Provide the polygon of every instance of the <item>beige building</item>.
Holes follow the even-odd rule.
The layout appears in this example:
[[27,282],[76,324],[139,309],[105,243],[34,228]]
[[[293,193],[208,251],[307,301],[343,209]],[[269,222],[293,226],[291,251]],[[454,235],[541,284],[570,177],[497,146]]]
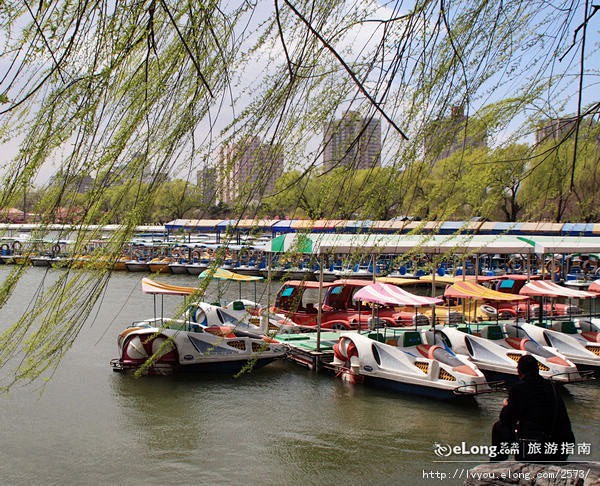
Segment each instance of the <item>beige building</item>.
[[196,172],[197,185],[200,191],[200,204],[206,207],[216,205],[220,202],[218,191],[219,184],[220,182],[218,169],[214,166],[204,166]]
[[450,116],[443,117],[428,124],[425,129],[424,144],[425,159],[431,163],[448,157],[454,153],[460,151],[464,148],[483,148],[487,147],[487,127],[477,120],[469,119],[464,113],[464,108],[457,106],[452,106]]
[[381,166],[381,120],[370,118],[363,118],[358,112],[346,112],[342,118],[331,122],[325,127],[324,144],[324,171],[328,171],[336,167],[344,167],[354,169],[366,169]]
[[242,203],[259,203],[262,198],[273,193],[276,180],[283,174],[283,153],[280,147],[263,143],[259,137],[251,137],[231,145],[222,146],[219,152],[219,158],[218,167],[221,174],[218,191],[220,201],[231,205],[243,197]]

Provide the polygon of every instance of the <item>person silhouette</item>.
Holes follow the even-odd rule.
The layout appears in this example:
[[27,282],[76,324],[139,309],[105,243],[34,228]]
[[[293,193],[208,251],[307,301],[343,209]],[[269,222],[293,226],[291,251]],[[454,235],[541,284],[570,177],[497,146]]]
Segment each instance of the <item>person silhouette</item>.
[[[575,439],[565,405],[552,382],[544,380],[539,374],[538,361],[531,355],[524,355],[519,359],[517,369],[520,380],[509,391],[509,396],[505,401],[498,420],[492,428],[492,445],[501,450],[501,443],[519,443],[519,453],[514,456],[517,461],[530,462],[556,462],[565,461],[568,457],[566,444],[575,444]],[[501,461],[508,459],[508,454],[503,453],[496,456],[492,461]]]

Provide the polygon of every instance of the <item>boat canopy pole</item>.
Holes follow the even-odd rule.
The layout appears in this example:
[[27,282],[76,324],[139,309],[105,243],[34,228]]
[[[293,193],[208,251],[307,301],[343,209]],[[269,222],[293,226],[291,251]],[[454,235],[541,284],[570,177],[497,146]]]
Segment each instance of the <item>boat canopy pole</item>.
[[[271,284],[271,272],[272,258],[272,254],[270,251],[267,255],[267,304],[266,315],[267,325],[266,329],[269,330],[269,322],[270,318],[269,314],[270,310],[270,306]],[[256,290],[256,283],[255,288]]]
[[[437,263],[433,257],[432,259],[432,277],[431,298],[435,297],[435,280],[437,268]],[[435,313],[436,307],[434,306],[436,305],[432,306],[432,319],[431,324],[433,327],[435,329],[436,321],[436,311]],[[434,346],[435,344],[435,331],[434,329]],[[449,321],[448,319],[448,323],[449,325]]]
[[318,296],[317,319],[317,334],[316,351],[320,353],[320,338],[322,319],[323,295],[323,255],[320,255],[319,264],[319,291]]

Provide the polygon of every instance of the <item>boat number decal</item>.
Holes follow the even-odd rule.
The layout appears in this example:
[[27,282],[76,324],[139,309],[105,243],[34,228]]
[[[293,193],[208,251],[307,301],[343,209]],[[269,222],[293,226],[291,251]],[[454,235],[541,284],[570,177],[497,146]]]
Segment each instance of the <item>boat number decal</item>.
[[195,356],[191,355],[188,354],[183,356],[184,360],[193,360]]
[[364,370],[369,372],[373,371],[373,369],[370,365],[366,365],[365,367],[364,365]]

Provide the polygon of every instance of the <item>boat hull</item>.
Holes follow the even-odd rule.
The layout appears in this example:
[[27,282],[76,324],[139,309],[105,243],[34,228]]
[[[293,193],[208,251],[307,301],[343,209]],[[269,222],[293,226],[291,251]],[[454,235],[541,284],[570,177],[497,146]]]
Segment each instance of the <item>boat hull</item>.
[[189,264],[185,266],[185,267],[188,274],[196,276],[200,275],[202,272],[208,268],[208,266],[206,265]]
[[162,274],[171,273],[171,269],[168,263],[151,263],[150,262],[149,267],[150,272],[155,273],[160,273]]
[[126,262],[126,267],[129,272],[150,272],[150,268],[147,262]]
[[[164,375],[189,373],[208,374],[226,374],[233,375],[239,373],[246,368],[250,371],[259,369],[271,363],[278,358],[272,357],[267,358],[253,359],[245,359],[237,361],[221,362],[196,363],[187,365],[179,364],[166,365],[162,364],[152,365],[148,369],[143,371],[143,375]],[[143,367],[136,363],[129,363],[119,360],[111,363],[114,371],[129,373],[134,373]]]
[[188,274],[188,272],[185,264],[174,263],[169,265],[171,273],[176,274]]
[[408,394],[426,397],[438,400],[463,400],[467,399],[471,400],[475,399],[473,395],[461,395],[448,390],[435,388],[428,386],[423,386],[390,380],[372,376],[368,376],[360,375],[364,377],[364,381],[365,385],[384,389],[401,394]]

